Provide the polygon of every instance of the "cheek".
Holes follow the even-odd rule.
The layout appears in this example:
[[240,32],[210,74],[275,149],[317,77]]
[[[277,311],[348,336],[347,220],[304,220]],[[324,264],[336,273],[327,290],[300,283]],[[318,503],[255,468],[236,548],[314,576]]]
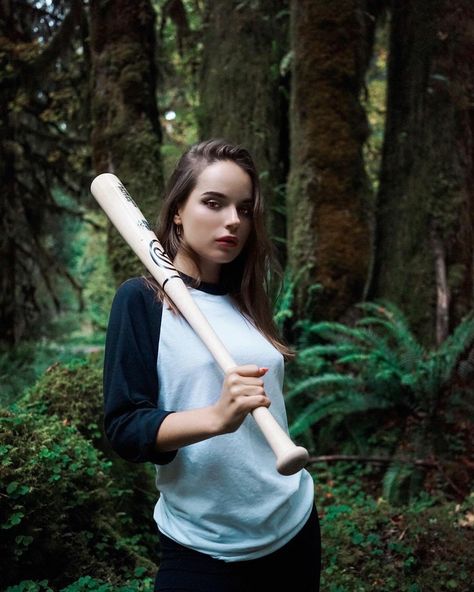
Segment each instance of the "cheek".
[[183,225],[194,232],[199,231],[199,229],[206,228],[212,226],[212,219],[207,211],[203,211],[201,208],[197,207],[185,218],[183,220]]

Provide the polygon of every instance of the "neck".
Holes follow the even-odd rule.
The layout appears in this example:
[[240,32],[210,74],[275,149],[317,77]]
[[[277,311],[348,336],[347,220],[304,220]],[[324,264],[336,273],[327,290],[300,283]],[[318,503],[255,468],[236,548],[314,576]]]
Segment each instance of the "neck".
[[212,264],[207,265],[202,261],[199,268],[197,266],[193,261],[179,253],[174,257],[173,264],[177,270],[193,278],[200,277],[201,281],[208,283],[212,283],[216,284],[219,282],[220,270],[220,265]]

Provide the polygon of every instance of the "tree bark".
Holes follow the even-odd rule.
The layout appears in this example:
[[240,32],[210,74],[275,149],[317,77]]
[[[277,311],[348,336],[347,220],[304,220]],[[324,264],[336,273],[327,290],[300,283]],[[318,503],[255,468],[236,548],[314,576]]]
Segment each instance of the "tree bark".
[[473,166],[474,144],[474,39],[472,35],[474,24],[474,5],[468,0],[438,0],[418,2],[411,0],[403,3],[392,1],[392,16],[389,64],[387,117],[377,209],[376,256],[369,298],[388,298],[399,305],[411,321],[413,329],[427,345],[442,341],[474,305],[474,171]]
[[201,138],[222,137],[245,146],[253,156],[260,174],[263,194],[266,200],[269,226],[283,262],[285,257],[284,241],[285,237],[284,194],[283,190],[288,168],[287,145],[287,78],[280,73],[280,64],[287,51],[288,8],[286,1],[264,0],[257,2],[241,2],[237,0],[208,0],[204,22],[204,41],[200,88],[201,104],[199,114],[199,134]]
[[366,17],[366,3],[358,0],[329,1],[294,0],[291,5],[291,35],[293,55],[291,106],[291,166],[288,191],[288,238],[290,267],[295,281],[295,306],[297,318],[338,319],[354,303],[362,299],[368,272],[371,245],[369,228],[370,190],[363,163],[362,148],[368,134],[366,116],[359,100],[367,65],[372,25]]
[[[120,178],[149,220],[154,223],[160,204],[160,197],[163,189],[162,166],[160,153],[161,135],[156,99],[155,32],[155,14],[149,0],[113,0],[106,2],[91,0],[90,11],[92,78],[92,137],[93,165],[96,173],[112,172]],[[118,284],[128,277],[144,272],[141,264],[113,227],[109,230],[109,258],[114,275]]]

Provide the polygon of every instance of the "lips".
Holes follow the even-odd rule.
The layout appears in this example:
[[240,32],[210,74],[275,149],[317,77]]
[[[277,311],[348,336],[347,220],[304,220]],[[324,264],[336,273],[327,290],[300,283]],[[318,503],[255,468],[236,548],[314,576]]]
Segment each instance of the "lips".
[[236,246],[238,245],[238,241],[237,237],[231,236],[227,236],[219,238],[216,242],[222,245],[231,246]]

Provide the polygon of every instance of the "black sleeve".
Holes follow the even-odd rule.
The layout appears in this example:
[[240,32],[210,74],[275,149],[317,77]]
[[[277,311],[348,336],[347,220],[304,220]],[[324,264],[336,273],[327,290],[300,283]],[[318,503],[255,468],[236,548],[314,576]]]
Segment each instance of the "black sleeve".
[[132,462],[152,462],[156,464],[171,463],[177,452],[156,452],[156,434],[163,420],[171,412],[158,408],[158,395],[157,358],[162,309],[161,303],[156,300],[153,290],[145,284],[142,278],[133,278],[122,284],[116,292],[112,305],[107,329],[104,364],[104,425],[106,434],[113,448],[121,457]]

